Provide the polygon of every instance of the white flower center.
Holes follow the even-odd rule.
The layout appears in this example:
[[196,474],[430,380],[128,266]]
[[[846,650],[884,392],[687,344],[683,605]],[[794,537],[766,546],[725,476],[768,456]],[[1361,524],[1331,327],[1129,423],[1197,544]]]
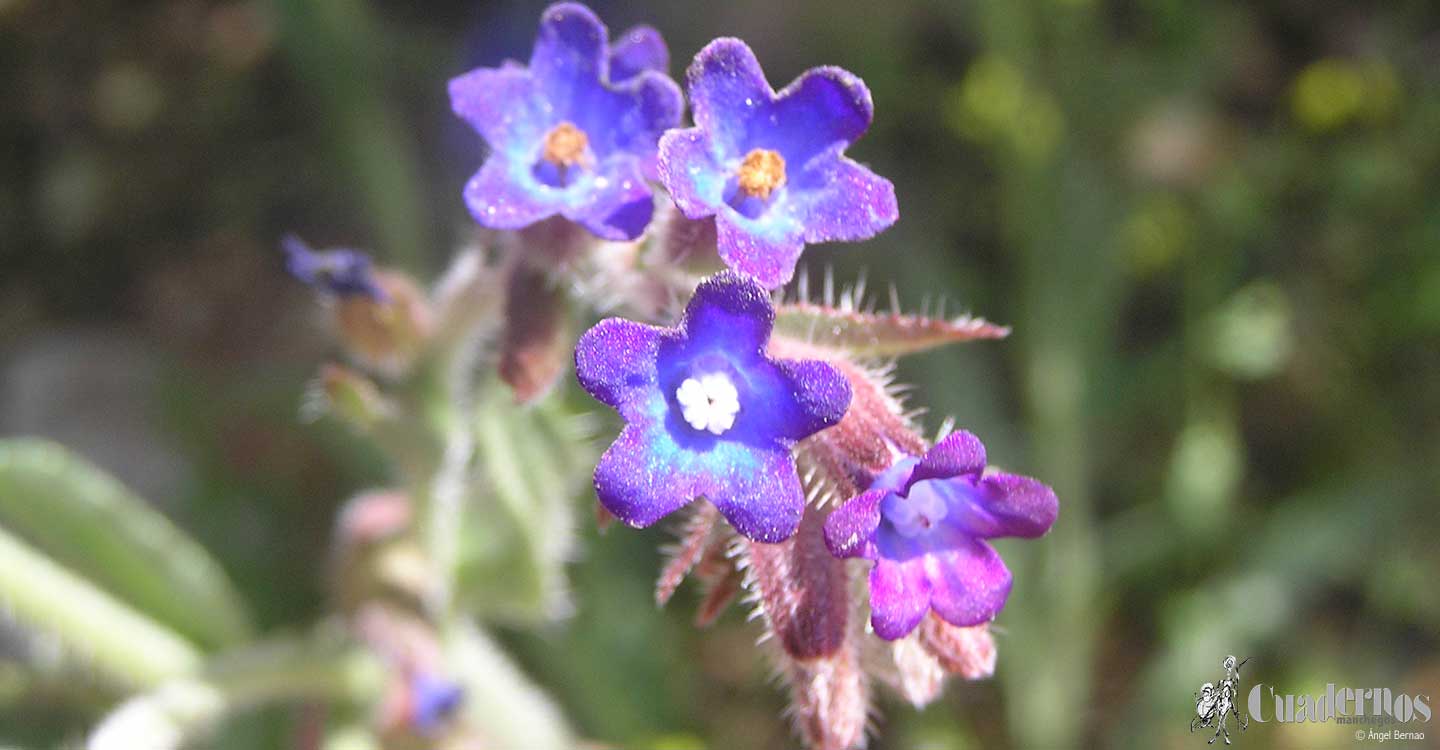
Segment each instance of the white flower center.
[[913,538],[927,534],[931,529],[948,515],[948,509],[943,498],[920,481],[912,488],[907,498],[897,498],[886,510],[886,516],[898,533],[907,538]]
[[715,435],[721,435],[734,425],[735,418],[740,409],[737,388],[726,374],[718,372],[704,374],[698,378],[688,378],[681,384],[676,393],[685,421],[696,430],[707,431]]

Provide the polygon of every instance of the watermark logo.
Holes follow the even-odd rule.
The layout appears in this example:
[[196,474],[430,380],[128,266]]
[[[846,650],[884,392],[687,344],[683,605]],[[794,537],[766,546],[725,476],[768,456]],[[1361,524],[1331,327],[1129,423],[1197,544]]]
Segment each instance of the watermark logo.
[[1240,731],[1245,731],[1248,727],[1249,720],[1239,711],[1238,700],[1240,689],[1240,669],[1249,659],[1237,662],[1236,657],[1232,655],[1226,657],[1222,663],[1224,675],[1217,683],[1205,682],[1195,696],[1195,714],[1190,721],[1190,729],[1192,733],[1199,729],[1216,729],[1206,744],[1212,744],[1223,736],[1226,746],[1232,743],[1227,723],[1231,717]]
[[1426,740],[1425,730],[1404,725],[1431,721],[1432,715],[1431,696],[1423,693],[1409,694],[1385,688],[1364,688],[1338,687],[1333,683],[1328,683],[1324,692],[1314,695],[1280,693],[1273,687],[1257,683],[1250,691],[1247,702],[1251,717],[1260,722],[1296,723],[1300,722],[1323,723],[1333,722],[1342,725],[1368,725],[1372,728],[1355,729],[1353,734],[1356,742],[1417,742]]

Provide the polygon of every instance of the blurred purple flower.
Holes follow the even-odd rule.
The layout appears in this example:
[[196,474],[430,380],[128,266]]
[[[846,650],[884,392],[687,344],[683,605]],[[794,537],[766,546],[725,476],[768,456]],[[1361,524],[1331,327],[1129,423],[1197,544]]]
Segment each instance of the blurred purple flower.
[[610,49],[605,25],[584,5],[563,2],[545,10],[528,68],[509,61],[497,68],[476,69],[449,82],[452,108],[484,137],[492,152],[465,189],[465,201],[478,223],[491,228],[513,231],[559,213],[604,239],[629,240],[638,237],[651,220],[654,196],[647,181],[655,179],[657,144],[661,133],[679,123],[684,105],[679,87],[663,72],[669,58],[663,41],[653,29],[641,27],[629,31]]
[[1011,575],[997,553],[983,539],[1007,536],[1033,538],[1044,535],[1057,518],[1058,502],[1053,490],[1032,478],[1001,473],[985,474],[985,448],[973,434],[962,431],[950,435],[930,449],[923,458],[904,457],[876,479],[869,489],[832,512],[825,525],[826,543],[836,557],[859,557],[876,561],[870,573],[871,622],[877,634],[886,639],[899,639],[915,629],[930,608],[951,625],[966,627],[990,621],[1003,607],[1011,587]]
[[797,261],[806,243],[867,240],[896,221],[898,213],[893,184],[843,155],[845,149],[865,132],[873,117],[870,91],[858,77],[836,67],[814,67],[778,93],[771,88],[752,50],[739,39],[721,38],[703,48],[688,70],[688,86],[696,127],[666,132],[660,143],[660,178],[683,213],[692,220],[715,215],[719,253],[731,268],[752,275],[770,289],[791,279]]
[[286,235],[281,242],[282,248],[286,255],[286,267],[289,273],[302,282],[319,291],[339,297],[363,296],[380,303],[388,302],[388,297],[375,278],[370,258],[362,252],[348,249],[335,249],[324,251],[315,251],[296,235]]
[[631,526],[645,527],[702,495],[742,534],[759,542],[776,542],[794,535],[803,511],[804,498],[791,450],[796,442],[841,420],[852,395],[848,381],[831,365],[818,361],[774,360],[766,353],[775,315],[768,293],[751,279],[725,271],[700,283],[677,328],[660,328],[617,318],[602,321],[583,336],[576,347],[577,374],[583,387],[598,400],[616,409],[627,424],[595,469],[595,484],[599,500],[610,513]]
[[460,685],[448,679],[425,672],[418,672],[410,678],[408,693],[411,725],[422,734],[430,734],[440,730],[460,706],[464,699],[464,690]]

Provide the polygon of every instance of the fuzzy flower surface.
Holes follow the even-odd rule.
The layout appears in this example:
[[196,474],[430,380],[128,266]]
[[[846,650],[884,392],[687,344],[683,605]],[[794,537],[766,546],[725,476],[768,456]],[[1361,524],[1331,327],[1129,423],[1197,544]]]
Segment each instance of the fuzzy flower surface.
[[820,361],[772,359],[766,352],[776,313],[766,290],[749,277],[725,271],[700,283],[678,326],[666,329],[612,317],[599,323],[580,339],[575,352],[578,381],[594,398],[617,410],[627,425],[598,463],[593,480],[601,505],[630,526],[645,527],[701,496],[713,504],[738,532],[754,541],[777,542],[794,535],[806,503],[791,451],[797,441],[839,422],[851,400],[850,384],[835,367]]
[[909,634],[932,608],[944,620],[961,628],[991,621],[1002,608],[1011,589],[1011,574],[995,550],[983,540],[998,537],[1042,537],[1058,517],[1058,499],[1049,487],[1032,478],[1002,473],[985,474],[986,449],[975,435],[960,430],[936,444],[922,458],[904,457],[874,481],[870,488],[831,513],[825,524],[826,545],[836,557],[859,557],[875,561],[869,577],[872,627],[883,638],[893,640]]
[[680,89],[664,72],[669,56],[660,34],[647,27],[632,29],[610,46],[607,29],[589,8],[575,3],[560,3],[544,11],[528,67],[513,63],[474,70],[449,81],[452,109],[478,131],[490,147],[489,157],[463,190],[467,206],[479,224],[495,229],[516,230],[557,214],[583,226],[593,234],[606,240],[633,240],[643,232],[653,214],[653,194],[648,181],[655,178],[658,141],[664,131],[679,124],[684,105]]
[[798,259],[807,243],[867,240],[896,221],[898,212],[893,184],[845,156],[845,149],[866,131],[874,115],[871,94],[861,79],[838,67],[813,67],[778,93],[771,88],[752,50],[739,39],[720,38],[703,48],[688,70],[688,87],[696,127],[668,131],[660,142],[660,178],[683,214],[694,220],[714,215],[719,252],[729,267],[752,276],[771,289],[791,279]]
[[281,245],[284,252],[287,271],[295,278],[320,292],[338,297],[365,297],[377,302],[385,302],[389,299],[376,280],[371,260],[366,254],[351,249],[339,249],[316,251],[297,236],[287,235],[282,240]]

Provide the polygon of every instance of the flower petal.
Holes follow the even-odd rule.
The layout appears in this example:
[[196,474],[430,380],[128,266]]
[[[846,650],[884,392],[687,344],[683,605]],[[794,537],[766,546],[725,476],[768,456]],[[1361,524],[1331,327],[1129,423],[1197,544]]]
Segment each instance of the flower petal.
[[974,496],[974,505],[993,520],[991,527],[981,530],[984,537],[1006,536],[1032,538],[1044,535],[1054,523],[1058,515],[1058,499],[1051,488],[1035,479],[1011,474],[998,473],[983,477]]
[[877,560],[869,576],[870,591],[871,623],[877,635],[887,640],[896,640],[909,634],[918,625],[930,608],[931,583],[925,572],[924,558],[918,558],[903,562],[884,559]]
[[932,587],[930,604],[941,618],[954,625],[962,627],[972,626],[992,620],[1003,607],[1011,589],[1012,578],[1010,572],[994,549],[984,542],[971,539],[951,549],[934,552],[917,559],[922,561]]
[[838,423],[846,413],[852,397],[851,384],[840,371],[829,363],[816,360],[782,360],[776,363],[788,381],[789,387],[784,390],[792,399],[783,427],[785,435],[797,441]]
[[841,68],[826,66],[810,69],[777,94],[775,100],[766,109],[765,116],[754,118],[747,148],[761,147],[779,151],[793,168],[799,168],[816,155],[830,149],[842,150],[857,139],[868,129],[873,117],[873,103],[869,89],[860,78]]
[[805,246],[802,226],[790,221],[780,221],[774,218],[778,212],[767,212],[768,222],[746,221],[746,226],[740,223],[743,219],[734,211],[728,208],[716,216],[717,245],[722,258],[730,268],[749,275],[768,288],[778,288],[793,278],[795,266]]
[[743,41],[733,38],[719,38],[706,45],[697,55],[687,71],[688,87],[696,125],[714,138],[723,153],[736,156],[743,155],[753,114],[762,111],[773,100],[774,94],[755,55]]
[[527,175],[523,165],[512,161],[503,154],[493,154],[467,184],[464,191],[465,202],[476,220],[486,227],[505,230],[519,229],[556,213],[558,207],[545,199],[534,180]]
[[710,138],[699,128],[669,130],[659,141],[659,178],[682,213],[689,219],[700,219],[716,213],[716,207],[722,204],[726,175],[712,157]]
[[873,538],[881,522],[880,503],[887,493],[882,490],[871,490],[852,498],[832,511],[826,520],[824,528],[826,544],[832,554],[840,558],[863,557],[873,560],[877,555]]
[[654,208],[654,195],[636,158],[618,157],[608,160],[600,174],[587,178],[588,191],[584,193],[582,202],[564,209],[564,215],[586,227],[590,232],[603,239],[622,241],[634,240],[641,235],[651,219]]
[[950,434],[930,448],[914,469],[905,485],[907,489],[914,484],[921,481],[979,474],[986,466],[986,449],[977,436],[965,430],[958,430]]
[[652,70],[665,74],[669,65],[669,55],[667,47],[660,33],[652,27],[642,25],[630,29],[611,45],[609,60],[609,82],[620,83],[634,77],[643,71]]
[[517,154],[534,149],[549,123],[550,116],[535,78],[526,69],[510,66],[474,70],[449,81],[449,92],[453,111],[479,132],[493,150]]
[[821,154],[811,161],[787,190],[791,200],[787,209],[804,228],[804,241],[812,243],[835,241],[856,241],[870,238],[894,224],[898,217],[898,206],[893,184],[852,160],[840,155],[837,148]]
[[644,71],[616,88],[614,96],[618,98],[618,113],[607,121],[592,126],[591,130],[604,139],[599,144],[641,157],[647,180],[658,179],[657,163],[658,144],[662,134],[680,124],[684,110],[684,98],[679,86],[662,72]]
[[602,321],[585,333],[576,345],[575,356],[577,378],[584,389],[598,400],[618,410],[627,421],[638,421],[644,416],[640,411],[648,395],[653,394],[657,380],[657,354],[665,329],[618,318],[611,318]]
[[[731,441],[721,441],[716,444],[710,470],[719,472],[723,479],[714,489],[703,494],[741,535],[758,542],[769,543],[780,542],[793,536],[798,528],[805,506],[804,494],[790,449],[778,446],[762,449]],[[725,465],[715,465],[717,459]]]
[[752,280],[728,270],[712,276],[700,283],[687,306],[680,328],[690,340],[687,349],[722,349],[745,358],[761,358],[771,333],[775,315],[773,305],[767,292]]
[[707,471],[694,465],[693,455],[676,445],[662,424],[652,421],[628,424],[601,458],[594,473],[594,486],[601,505],[622,522],[637,528],[647,527],[701,495],[711,492],[715,486],[715,478]]
[[584,102],[601,90],[600,77],[606,57],[607,30],[598,17],[588,8],[577,3],[558,3],[549,7],[542,15],[529,69],[561,116],[566,117],[585,109]]

